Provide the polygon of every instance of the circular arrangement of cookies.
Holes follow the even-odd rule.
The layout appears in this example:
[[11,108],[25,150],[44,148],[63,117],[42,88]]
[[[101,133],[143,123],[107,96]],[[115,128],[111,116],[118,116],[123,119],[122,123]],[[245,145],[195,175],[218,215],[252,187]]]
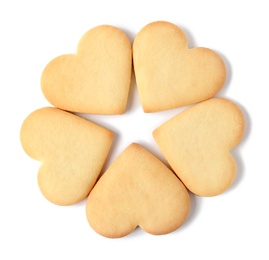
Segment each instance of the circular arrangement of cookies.
[[[79,42],[76,54],[68,54],[57,57],[48,63],[41,76],[41,86],[44,96],[54,106],[39,109],[31,113],[23,122],[20,135],[22,147],[29,156],[41,162],[38,177],[38,185],[43,195],[51,202],[58,205],[72,205],[88,197],[86,205],[86,217],[91,227],[102,236],[113,238],[126,236],[138,226],[146,232],[156,235],[167,234],[179,228],[186,221],[191,206],[189,192],[199,196],[216,196],[227,190],[232,184],[236,174],[236,163],[230,152],[241,141],[244,131],[244,117],[239,107],[230,100],[212,97],[224,86],[226,75],[225,64],[219,55],[210,49],[200,47],[189,49],[187,39],[183,31],[176,25],[162,20],[146,25],[137,35],[132,46],[125,33],[113,26],[106,25],[98,26],[88,31]],[[135,75],[140,101],[145,113],[156,112],[191,105],[182,112],[165,122],[153,131],[153,137],[172,170],[138,143],[132,143],[118,156],[101,177],[99,176],[106,160],[112,144],[114,135],[112,131],[74,114],[73,112],[104,115],[124,114],[126,108],[133,67]]]

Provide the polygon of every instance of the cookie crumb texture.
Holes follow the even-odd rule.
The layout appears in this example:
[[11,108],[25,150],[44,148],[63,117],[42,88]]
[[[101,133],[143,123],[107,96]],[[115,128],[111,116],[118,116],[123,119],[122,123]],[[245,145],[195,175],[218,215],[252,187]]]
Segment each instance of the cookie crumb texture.
[[133,143],[125,149],[113,163],[96,184],[87,200],[86,212],[89,223],[95,231],[103,236],[111,238],[116,238],[126,236],[139,226],[145,231],[151,234],[158,235],[165,234],[173,231],[180,227],[186,219],[190,208],[190,200],[189,195],[185,187],[177,177],[165,165],[149,152],[140,145]]
[[131,79],[132,61],[132,55],[131,44],[128,38],[122,31],[115,27],[107,25],[101,25],[90,30],[83,36],[79,42],[76,54],[69,54],[60,56],[52,60],[45,68],[41,77],[41,86],[44,95],[53,106],[69,111],[76,112],[94,114],[123,114],[126,108]]
[[233,182],[236,174],[236,163],[229,151],[241,142],[244,131],[245,124],[243,115],[237,105],[227,99],[221,98],[214,98],[207,100],[187,109],[166,122],[155,130],[153,134],[155,140],[163,154],[175,172],[187,188],[196,195],[205,196],[213,196],[221,194],[229,188]]
[[139,32],[134,41],[133,48],[133,56],[134,68],[139,95],[144,112],[155,112],[184,106],[198,102],[203,101],[212,97],[221,89],[224,84],[226,76],[226,70],[224,62],[218,54],[207,48],[200,47],[189,49],[187,39],[183,31],[174,24],[162,21],[157,21],[147,25]]
[[21,144],[27,154],[31,157],[41,162],[41,166],[38,175],[38,184],[43,195],[51,202],[58,205],[69,205],[74,204],[84,199],[89,193],[94,185],[106,159],[113,140],[113,132],[84,119],[67,112],[54,108],[41,108],[31,113],[25,120],[21,129]]

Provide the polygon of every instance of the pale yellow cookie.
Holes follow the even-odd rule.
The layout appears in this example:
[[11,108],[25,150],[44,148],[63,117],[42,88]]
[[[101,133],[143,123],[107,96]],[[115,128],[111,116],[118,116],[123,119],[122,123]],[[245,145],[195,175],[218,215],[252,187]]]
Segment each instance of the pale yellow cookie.
[[186,219],[190,208],[190,202],[189,195],[186,189],[179,179],[165,165],[149,152],[140,145],[133,143],[124,150],[99,180],[88,197],[86,209],[87,218],[89,223],[94,230],[103,236],[111,238],[123,237],[131,232],[139,225],[146,232],[157,235],[169,233],[181,226]]
[[186,37],[183,31],[178,27],[172,23],[161,21],[148,24],[139,32],[134,41],[133,48],[133,59],[137,85],[141,102],[145,112],[152,112],[170,109],[191,104],[205,100],[215,95],[224,84],[226,76],[225,64],[218,54],[211,50],[206,48],[197,48],[189,49]]
[[242,138],[244,130],[244,118],[242,113],[238,107],[232,102],[226,99],[220,98],[214,98],[209,100],[205,101],[187,109],[166,122],[156,129],[153,133],[154,138],[165,157],[175,172],[188,189],[195,194],[202,196],[214,196],[222,193],[230,187],[236,175],[236,163],[229,151],[238,144]]
[[56,107],[66,110],[75,112],[101,114],[120,114],[124,113],[126,108],[131,78],[132,58],[131,44],[128,38],[122,31],[115,27],[107,25],[103,25],[94,28],[88,31],[81,39],[78,45],[77,53],[59,56],[51,61],[45,68],[42,74],[41,81],[41,85],[44,95],[50,103]]
[[94,185],[106,159],[113,140],[113,132],[84,119],[70,113],[54,108],[42,108],[31,113],[25,120],[22,126],[20,136],[22,145],[26,153],[31,157],[41,162],[38,177],[38,183],[41,191],[46,198],[54,204],[63,205],[71,205],[84,199],[89,193]]

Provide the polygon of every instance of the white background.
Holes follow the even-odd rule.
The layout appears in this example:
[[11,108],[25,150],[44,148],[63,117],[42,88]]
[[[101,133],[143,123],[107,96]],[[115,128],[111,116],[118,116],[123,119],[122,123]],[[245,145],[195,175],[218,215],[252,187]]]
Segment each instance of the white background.
[[[268,91],[269,85],[269,19],[267,1],[147,1],[66,1],[0,1],[0,85],[1,91],[0,178],[0,259],[156,259],[244,259],[269,259],[269,215],[268,211],[269,157]],[[237,161],[238,167],[237,177],[233,186],[222,195],[210,198],[191,196],[192,208],[188,219],[182,227],[171,234],[160,236],[152,236],[138,228],[127,237],[119,239],[106,239],[95,233],[88,225],[85,215],[85,200],[75,206],[63,207],[55,206],[46,200],[39,191],[36,178],[39,164],[25,154],[20,144],[19,135],[21,125],[25,117],[35,109],[50,105],[43,96],[40,87],[40,75],[45,65],[53,58],[61,54],[75,52],[77,43],[82,35],[89,29],[100,24],[110,24],[118,27],[124,31],[132,41],[139,30],[148,23],[157,20],[165,20],[175,23],[185,31],[191,47],[201,46],[211,48],[221,55],[226,63],[228,75],[225,87],[216,95],[228,98],[236,102],[242,109],[246,120],[246,132],[242,143],[232,152]],[[153,114],[144,114],[141,109],[135,84],[133,79],[127,111],[123,116],[86,116],[92,120],[115,131],[116,137],[105,169],[127,145],[134,141],[139,142],[163,160],[151,134],[156,127],[183,109]]]

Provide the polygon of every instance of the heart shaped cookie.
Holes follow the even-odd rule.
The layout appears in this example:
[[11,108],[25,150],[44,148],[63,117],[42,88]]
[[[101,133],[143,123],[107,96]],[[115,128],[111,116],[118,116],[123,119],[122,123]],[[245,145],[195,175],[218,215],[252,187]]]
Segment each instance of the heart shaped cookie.
[[101,114],[121,114],[125,112],[130,84],[131,79],[132,59],[131,43],[125,34],[120,30],[113,26],[103,25],[94,28],[88,31],[81,39],[78,45],[77,54],[62,55],[52,60],[45,68],[42,74],[41,81],[41,85],[44,95],[50,103],[56,107],[66,110],[75,112]]
[[165,165],[149,152],[139,145],[134,142],[124,150],[99,180],[93,189],[87,200],[86,211],[88,222],[95,231],[103,236],[113,238],[122,237],[130,233],[138,226],[148,233],[159,235],[171,232],[181,226],[187,217],[190,206],[190,201],[188,193],[186,189],[179,179]]
[[167,22],[160,21],[151,23],[146,26],[139,32],[134,41],[133,48],[133,56],[134,68],[140,99],[145,112],[153,112],[175,108],[191,104],[205,100],[215,95],[224,84],[226,76],[226,71],[224,61],[213,51],[206,48],[197,48],[189,49],[186,37],[183,31],[175,25]]
[[70,205],[80,201],[87,197],[98,177],[110,149],[113,139],[113,132],[84,119],[67,112],[54,108],[42,108],[31,113],[25,120],[21,129],[21,143],[26,153],[31,157],[43,163],[39,169],[38,182],[41,191],[46,198],[53,203],[59,205]]
[[202,196],[214,196],[222,193],[230,187],[236,175],[236,163],[229,151],[238,144],[242,138],[244,130],[244,118],[242,113],[238,107],[232,102],[226,99],[220,98],[214,98],[198,104],[188,109],[172,118],[156,129],[153,133],[154,138],[165,157],[175,172],[188,189],[195,194]]

